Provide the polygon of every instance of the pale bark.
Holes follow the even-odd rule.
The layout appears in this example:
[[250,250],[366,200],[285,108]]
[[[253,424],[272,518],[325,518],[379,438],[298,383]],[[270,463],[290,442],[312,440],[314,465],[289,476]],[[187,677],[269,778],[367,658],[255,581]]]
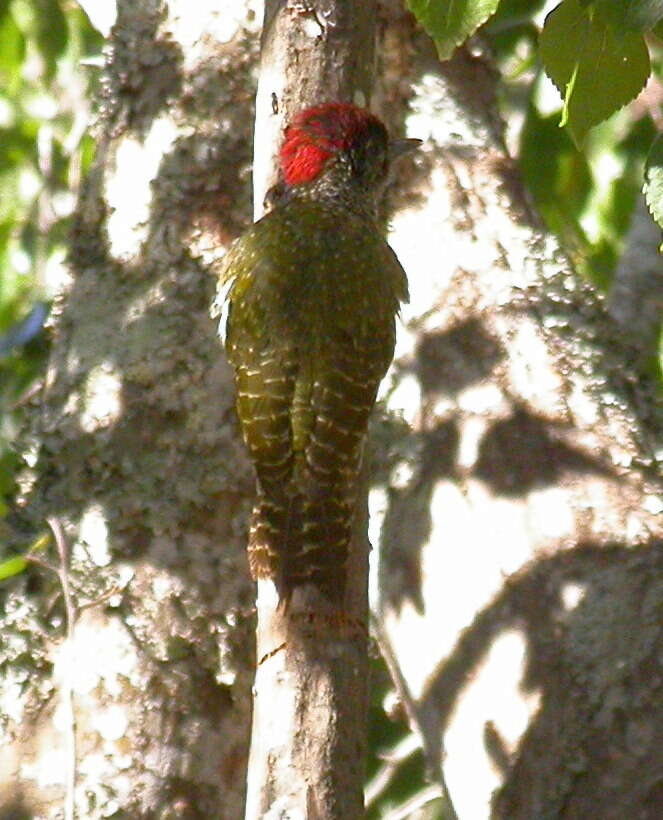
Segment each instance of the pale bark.
[[[330,606],[318,589],[307,586],[296,590],[288,609],[278,608],[271,580],[258,581],[257,671],[254,689],[254,708],[246,815],[248,820],[271,816],[347,820],[362,817],[367,701],[367,622],[368,548],[366,533],[366,488],[364,484],[357,507],[355,534],[349,566],[347,594],[343,613]],[[266,3],[257,102],[254,178],[255,210],[259,216],[265,191],[276,181],[274,157],[281,140],[283,124],[299,109],[326,101],[354,101],[367,106],[371,96],[374,73],[375,3],[351,4],[334,0],[305,4],[276,0]]]
[[[413,300],[406,310],[387,402],[397,419],[391,453],[371,496],[371,541],[380,544],[378,614],[414,705],[414,721],[434,772],[442,766],[459,818],[475,820],[492,816],[512,819],[656,817],[660,813],[663,766],[660,693],[662,645],[661,537],[660,416],[653,382],[635,368],[635,356],[595,290],[580,278],[530,211],[516,170],[504,148],[495,97],[496,77],[487,60],[463,50],[441,67],[420,38],[413,49],[383,50],[388,65],[396,64],[413,86],[407,135],[426,139],[420,162],[420,195],[394,219],[391,242],[407,270]],[[402,43],[404,25],[387,31],[386,43]],[[402,419],[409,423],[410,435],[402,438]]]
[[[250,220],[249,193],[251,71],[258,57],[259,22],[247,23],[245,2],[201,9],[192,20],[189,2],[120,1],[97,127],[97,160],[80,198],[70,251],[70,273],[54,311],[52,356],[27,443],[31,466],[25,471],[20,508],[24,544],[45,527],[48,515],[61,521],[69,553],[67,571],[73,605],[64,611],[57,575],[36,566],[10,587],[2,607],[2,739],[0,743],[0,817],[71,817],[73,803],[78,818],[238,818],[243,812],[250,717],[254,635],[253,591],[245,555],[245,530],[253,479],[235,428],[232,381],[209,309],[216,287],[206,263]],[[57,564],[55,550],[39,556]]]

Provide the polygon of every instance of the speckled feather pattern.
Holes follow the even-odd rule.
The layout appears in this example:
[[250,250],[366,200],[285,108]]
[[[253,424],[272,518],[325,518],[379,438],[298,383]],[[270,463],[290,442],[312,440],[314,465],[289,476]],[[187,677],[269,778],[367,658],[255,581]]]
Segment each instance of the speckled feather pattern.
[[311,190],[287,199],[240,237],[224,259],[223,278],[231,280],[226,341],[229,358],[235,369],[238,416],[257,476],[258,490],[250,527],[249,558],[253,576],[273,578],[282,598],[287,600],[297,583],[315,582],[333,598],[343,596],[356,486],[366,428],[379,385],[393,357],[396,316],[400,302],[407,298],[406,274],[367,210],[349,207],[347,201]]

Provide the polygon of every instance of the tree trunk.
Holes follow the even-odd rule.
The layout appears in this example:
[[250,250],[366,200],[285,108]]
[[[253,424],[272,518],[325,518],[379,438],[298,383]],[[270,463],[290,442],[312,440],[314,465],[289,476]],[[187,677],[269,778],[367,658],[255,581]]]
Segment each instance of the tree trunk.
[[[232,380],[209,311],[216,285],[207,265],[250,218],[249,143],[259,21],[247,22],[244,2],[192,14],[185,4],[129,0],[120,2],[100,102],[97,157],[81,196],[71,242],[70,273],[54,312],[52,356],[27,445],[34,458],[23,476],[20,509],[25,533],[46,531],[46,517],[56,517],[63,527],[74,608],[64,610],[57,575],[35,566],[3,601],[3,725],[0,817],[59,817],[74,804],[79,818],[238,818],[243,813],[250,719],[254,644],[254,592],[245,555],[246,524],[253,479],[236,429]],[[63,640],[65,618],[72,636]]]
[[408,52],[402,48],[410,24],[405,20],[385,31],[385,75],[399,73],[412,88],[407,134],[427,140],[419,170],[419,196],[397,215],[390,240],[407,270],[413,299],[406,310],[388,397],[392,438],[370,498],[372,542],[380,544],[378,617],[411,697],[416,725],[433,773],[443,770],[459,818],[657,818],[661,811],[663,773],[661,683],[663,588],[661,584],[661,476],[656,454],[662,428],[652,382],[634,368],[638,354],[629,347],[596,291],[578,276],[530,210],[520,179],[505,149],[496,104],[496,76],[486,59],[463,49],[441,67],[419,35]]
[[[271,580],[258,580],[257,670],[254,689],[254,707],[246,817],[250,820],[271,816],[348,820],[362,817],[367,708],[367,614],[368,556],[366,502],[367,482],[360,489],[349,567],[345,612],[333,610],[319,589],[311,586],[296,589],[287,609],[279,608]],[[268,0],[265,10],[257,101],[254,177],[255,212],[259,216],[265,191],[277,180],[274,157],[280,145],[283,126],[295,112],[310,105],[330,101],[350,101],[369,104],[374,76],[375,3],[352,4],[328,0],[306,6],[285,0]]]

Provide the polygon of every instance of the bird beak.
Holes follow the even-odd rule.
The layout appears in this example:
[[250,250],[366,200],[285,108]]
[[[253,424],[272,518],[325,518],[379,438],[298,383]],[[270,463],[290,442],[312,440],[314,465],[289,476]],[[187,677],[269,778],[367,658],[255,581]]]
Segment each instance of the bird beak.
[[392,162],[399,157],[414,150],[419,148],[422,144],[422,140],[414,138],[409,139],[402,139],[392,140],[389,144],[389,158]]

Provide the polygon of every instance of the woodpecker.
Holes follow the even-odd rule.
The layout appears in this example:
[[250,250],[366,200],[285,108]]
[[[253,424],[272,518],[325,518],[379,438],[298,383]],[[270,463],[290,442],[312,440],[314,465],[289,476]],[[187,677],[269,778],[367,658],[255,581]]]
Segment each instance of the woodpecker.
[[395,320],[401,302],[408,300],[407,279],[398,259],[385,240],[378,217],[378,203],[394,157],[419,144],[418,140],[390,141],[384,124],[367,110],[346,103],[329,103],[302,110],[287,126],[279,156],[279,181],[269,196],[273,209],[244,233],[232,246],[222,262],[221,283],[229,289],[225,347],[234,369],[238,418],[257,477],[257,492],[250,525],[248,551],[253,578],[271,578],[286,605],[298,584],[315,583],[331,600],[342,601],[346,586],[346,570],[364,438],[378,387],[392,359],[395,341]]

